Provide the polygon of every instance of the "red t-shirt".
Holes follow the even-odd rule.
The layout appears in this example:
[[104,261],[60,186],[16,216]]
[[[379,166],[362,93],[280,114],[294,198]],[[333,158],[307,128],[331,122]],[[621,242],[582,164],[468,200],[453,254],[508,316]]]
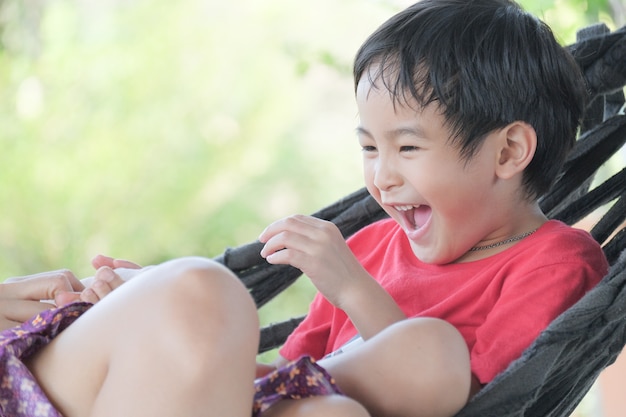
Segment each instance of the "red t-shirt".
[[[423,263],[416,258],[402,229],[390,218],[364,228],[348,240],[349,246],[366,269],[395,300],[408,317],[424,316],[443,319],[455,326],[465,338],[470,352],[472,371],[482,384],[487,383],[519,356],[549,323],[578,300],[604,277],[608,270],[608,264],[600,247],[587,232],[570,227],[558,221],[548,221],[533,234],[508,249],[490,257],[473,262],[439,265]],[[334,307],[318,292],[311,305],[307,317],[291,335],[279,353],[290,361],[306,353],[318,359],[336,350],[358,333],[344,311]]]

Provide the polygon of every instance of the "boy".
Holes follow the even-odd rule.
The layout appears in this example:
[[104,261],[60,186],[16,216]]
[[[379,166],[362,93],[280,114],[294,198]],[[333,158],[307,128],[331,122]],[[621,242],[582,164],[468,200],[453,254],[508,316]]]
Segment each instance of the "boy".
[[[464,369],[460,356],[436,355],[443,347],[426,348],[420,345],[438,326],[423,319],[436,318],[453,325],[469,349],[473,393],[491,380],[523,352],[546,325],[594,286],[608,269],[599,245],[586,233],[546,219],[536,202],[550,187],[574,141],[584,106],[585,86],[575,62],[557,42],[546,25],[521,10],[515,3],[504,0],[423,0],[391,18],[369,37],[355,57],[354,78],[360,121],[357,132],[363,152],[365,182],[370,193],[391,217],[364,229],[349,240],[352,259],[335,229],[314,218],[294,217],[270,225],[260,237],[266,245],[262,253],[270,263],[286,263],[300,268],[320,290],[306,319],[283,346],[278,364],[306,353],[317,359],[354,345],[355,335],[366,341],[400,323],[414,322],[413,348],[387,343],[382,352],[400,360],[386,362],[383,353],[369,365],[374,380],[345,388],[348,370],[336,364],[341,355],[319,360],[347,394],[364,404],[372,414],[425,415],[452,415],[470,396],[444,379],[452,369]],[[453,346],[448,335],[442,337],[442,346]],[[414,377],[400,384],[407,373]],[[357,356],[356,350],[341,354]]]

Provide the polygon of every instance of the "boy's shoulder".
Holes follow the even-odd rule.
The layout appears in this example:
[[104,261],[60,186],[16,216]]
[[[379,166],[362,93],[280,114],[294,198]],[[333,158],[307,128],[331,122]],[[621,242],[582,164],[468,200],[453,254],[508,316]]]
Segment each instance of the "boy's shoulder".
[[570,226],[557,220],[549,220],[530,236],[504,253],[508,253],[511,258],[524,258],[530,264],[556,264],[584,265],[604,274],[608,269],[608,263],[601,246],[586,230]]
[[571,226],[557,220],[547,220],[533,235],[533,239],[529,239],[536,245],[549,245],[562,244],[562,249],[566,250],[577,247],[587,248],[602,251],[600,244],[591,236],[589,232],[578,227]]

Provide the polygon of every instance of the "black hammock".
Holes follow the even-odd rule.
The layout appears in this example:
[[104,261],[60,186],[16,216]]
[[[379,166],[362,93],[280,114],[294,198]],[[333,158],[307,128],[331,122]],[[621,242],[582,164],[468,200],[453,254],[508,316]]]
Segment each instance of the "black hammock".
[[[539,203],[547,216],[572,225],[598,209],[604,213],[591,231],[592,236],[601,243],[611,266],[608,275],[578,302],[552,322],[523,354],[484,388],[458,413],[457,417],[569,416],[605,367],[613,363],[626,343],[626,230],[623,226],[626,215],[626,168],[592,188],[592,182],[599,168],[612,164],[608,160],[623,148],[626,137],[626,116],[624,112],[626,76],[626,26],[612,33],[605,25],[600,24],[580,30],[576,43],[567,46],[580,66],[586,79],[589,100],[579,138],[551,191]],[[234,271],[249,289],[259,308],[293,283],[303,273],[294,267],[268,264],[259,254],[262,246],[258,241],[235,248],[228,249],[215,259]],[[313,214],[314,216],[334,222],[346,237],[386,215],[364,188]],[[280,346],[303,317],[298,317],[262,328],[259,353]]]

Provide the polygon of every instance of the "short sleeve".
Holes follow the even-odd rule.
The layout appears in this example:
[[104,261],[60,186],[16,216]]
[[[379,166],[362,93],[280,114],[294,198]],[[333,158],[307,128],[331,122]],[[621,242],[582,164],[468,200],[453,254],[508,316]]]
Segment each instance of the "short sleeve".
[[287,339],[285,343],[279,351],[280,355],[288,360],[294,360],[303,355],[309,355],[316,359],[319,359],[324,356],[331,326],[334,307],[318,292],[310,305],[309,311],[306,317]]

